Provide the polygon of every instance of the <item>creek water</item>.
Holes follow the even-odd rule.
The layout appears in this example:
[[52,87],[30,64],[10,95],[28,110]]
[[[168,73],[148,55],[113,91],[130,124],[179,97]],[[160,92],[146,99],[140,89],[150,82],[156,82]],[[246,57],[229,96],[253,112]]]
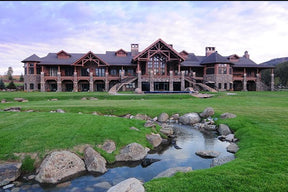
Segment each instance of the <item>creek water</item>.
[[40,191],[49,192],[76,192],[85,191],[106,192],[109,188],[118,183],[129,178],[134,177],[144,182],[146,182],[152,179],[160,173],[170,168],[177,167],[192,167],[193,170],[202,169],[206,169],[211,167],[212,159],[201,158],[195,154],[196,151],[209,150],[220,152],[218,157],[231,156],[234,154],[227,152],[226,148],[230,143],[225,141],[221,141],[216,137],[218,136],[216,131],[202,132],[189,126],[178,125],[174,124],[174,129],[176,133],[176,146],[171,144],[158,147],[158,149],[150,152],[143,161],[126,163],[118,163],[111,165],[107,165],[108,170],[105,174],[99,175],[86,174],[59,185],[49,186],[44,186],[37,183],[22,183],[24,184],[13,191],[23,192],[42,192]]

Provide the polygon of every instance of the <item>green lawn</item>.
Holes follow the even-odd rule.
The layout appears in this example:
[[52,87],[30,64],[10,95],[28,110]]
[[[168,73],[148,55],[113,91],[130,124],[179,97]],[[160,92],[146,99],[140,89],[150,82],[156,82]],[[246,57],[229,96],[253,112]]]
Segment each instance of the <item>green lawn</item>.
[[[145,146],[151,147],[145,138],[145,134],[155,131],[144,127],[144,121],[126,119],[117,117],[96,116],[91,113],[95,111],[102,114],[124,115],[128,113],[135,115],[141,113],[154,117],[165,111],[170,115],[177,113],[183,114],[189,112],[201,112],[207,107],[213,107],[215,111],[215,117],[219,117],[223,113],[228,112],[236,114],[237,118],[225,120],[218,119],[217,123],[224,123],[229,125],[235,132],[240,149],[236,154],[236,159],[224,165],[202,170],[196,170],[189,173],[179,173],[170,178],[161,178],[150,181],[144,184],[146,191],[162,192],[167,191],[226,191],[288,191],[288,127],[287,123],[288,107],[288,91],[280,92],[236,92],[237,95],[228,95],[224,92],[215,94],[212,98],[202,99],[184,95],[109,95],[105,93],[46,93],[34,92],[30,93],[22,92],[0,92],[0,100],[5,99],[10,102],[0,104],[0,109],[19,106],[23,112],[0,112],[0,159],[5,160],[12,158],[14,152],[37,152],[42,155],[53,149],[70,149],[77,145],[87,143],[93,145],[100,144],[106,139],[111,139],[117,142],[117,151],[110,155],[100,151],[109,161],[114,161],[114,156],[122,146],[132,142],[138,142]],[[12,100],[16,97],[22,97],[30,101],[25,103],[19,103]],[[61,108],[67,113],[50,113],[51,110],[55,110]],[[97,97],[99,100],[81,100],[82,97]],[[129,130],[131,126],[139,128],[140,132]],[[58,98],[58,101],[47,101],[53,98]],[[31,109],[38,112],[24,112]]]

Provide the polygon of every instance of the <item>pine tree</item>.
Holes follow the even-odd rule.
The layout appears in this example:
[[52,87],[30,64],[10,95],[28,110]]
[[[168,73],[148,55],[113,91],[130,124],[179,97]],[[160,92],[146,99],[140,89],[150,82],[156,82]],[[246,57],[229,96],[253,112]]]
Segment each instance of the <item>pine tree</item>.
[[13,80],[13,75],[12,77],[13,71],[12,67],[8,67],[7,76],[8,80],[12,80],[11,81]]
[[0,89],[5,89],[5,85],[2,79],[0,79]]
[[25,81],[24,80],[24,77],[22,73],[21,74],[19,80],[21,82]]
[[13,81],[11,81],[6,88],[9,89],[16,89],[16,86]]

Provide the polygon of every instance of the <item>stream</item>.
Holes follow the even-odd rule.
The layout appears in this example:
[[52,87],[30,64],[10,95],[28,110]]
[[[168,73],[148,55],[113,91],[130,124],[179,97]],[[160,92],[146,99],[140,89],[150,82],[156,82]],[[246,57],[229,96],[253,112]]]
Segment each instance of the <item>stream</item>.
[[218,157],[233,156],[234,154],[227,152],[226,148],[230,143],[225,141],[221,141],[216,137],[218,136],[216,131],[202,132],[189,126],[174,124],[174,129],[176,133],[176,145],[162,145],[155,150],[150,151],[143,161],[124,163],[117,163],[107,166],[108,171],[101,175],[94,175],[87,173],[71,180],[57,185],[45,186],[35,182],[30,182],[24,183],[20,186],[4,190],[6,192],[75,192],[106,192],[111,187],[128,178],[134,177],[141,181],[146,182],[152,179],[160,173],[170,168],[177,167],[192,167],[193,170],[210,168],[212,162],[212,158],[207,159],[200,157],[195,154],[196,151],[209,150],[220,152]]

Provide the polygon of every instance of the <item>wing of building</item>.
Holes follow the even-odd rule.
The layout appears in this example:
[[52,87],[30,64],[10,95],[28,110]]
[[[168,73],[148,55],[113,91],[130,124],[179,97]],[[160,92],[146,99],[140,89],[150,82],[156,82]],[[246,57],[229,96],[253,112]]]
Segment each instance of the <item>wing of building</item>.
[[75,92],[82,91],[104,91],[114,93],[118,91],[130,91],[138,88],[142,91],[183,91],[188,87],[192,87],[199,90],[218,91],[259,91],[264,89],[261,80],[261,70],[266,69],[271,69],[271,86],[270,90],[273,90],[274,82],[273,66],[264,66],[258,65],[250,59],[247,50],[242,57],[235,54],[228,56],[221,56],[215,49],[215,47],[205,47],[205,56],[198,56],[193,53],[189,53],[184,50],[180,52],[173,49],[173,45],[167,43],[161,39],[158,39],[149,46],[140,52],[138,44],[131,44],[131,50],[127,51],[122,49],[115,51],[108,51],[104,54],[98,54],[91,51],[87,53],[69,53],[63,50],[56,53],[48,53],[47,56],[41,58],[34,54],[22,61],[24,64],[24,89],[27,91],[39,91],[43,92],[52,91],[71,91]]

